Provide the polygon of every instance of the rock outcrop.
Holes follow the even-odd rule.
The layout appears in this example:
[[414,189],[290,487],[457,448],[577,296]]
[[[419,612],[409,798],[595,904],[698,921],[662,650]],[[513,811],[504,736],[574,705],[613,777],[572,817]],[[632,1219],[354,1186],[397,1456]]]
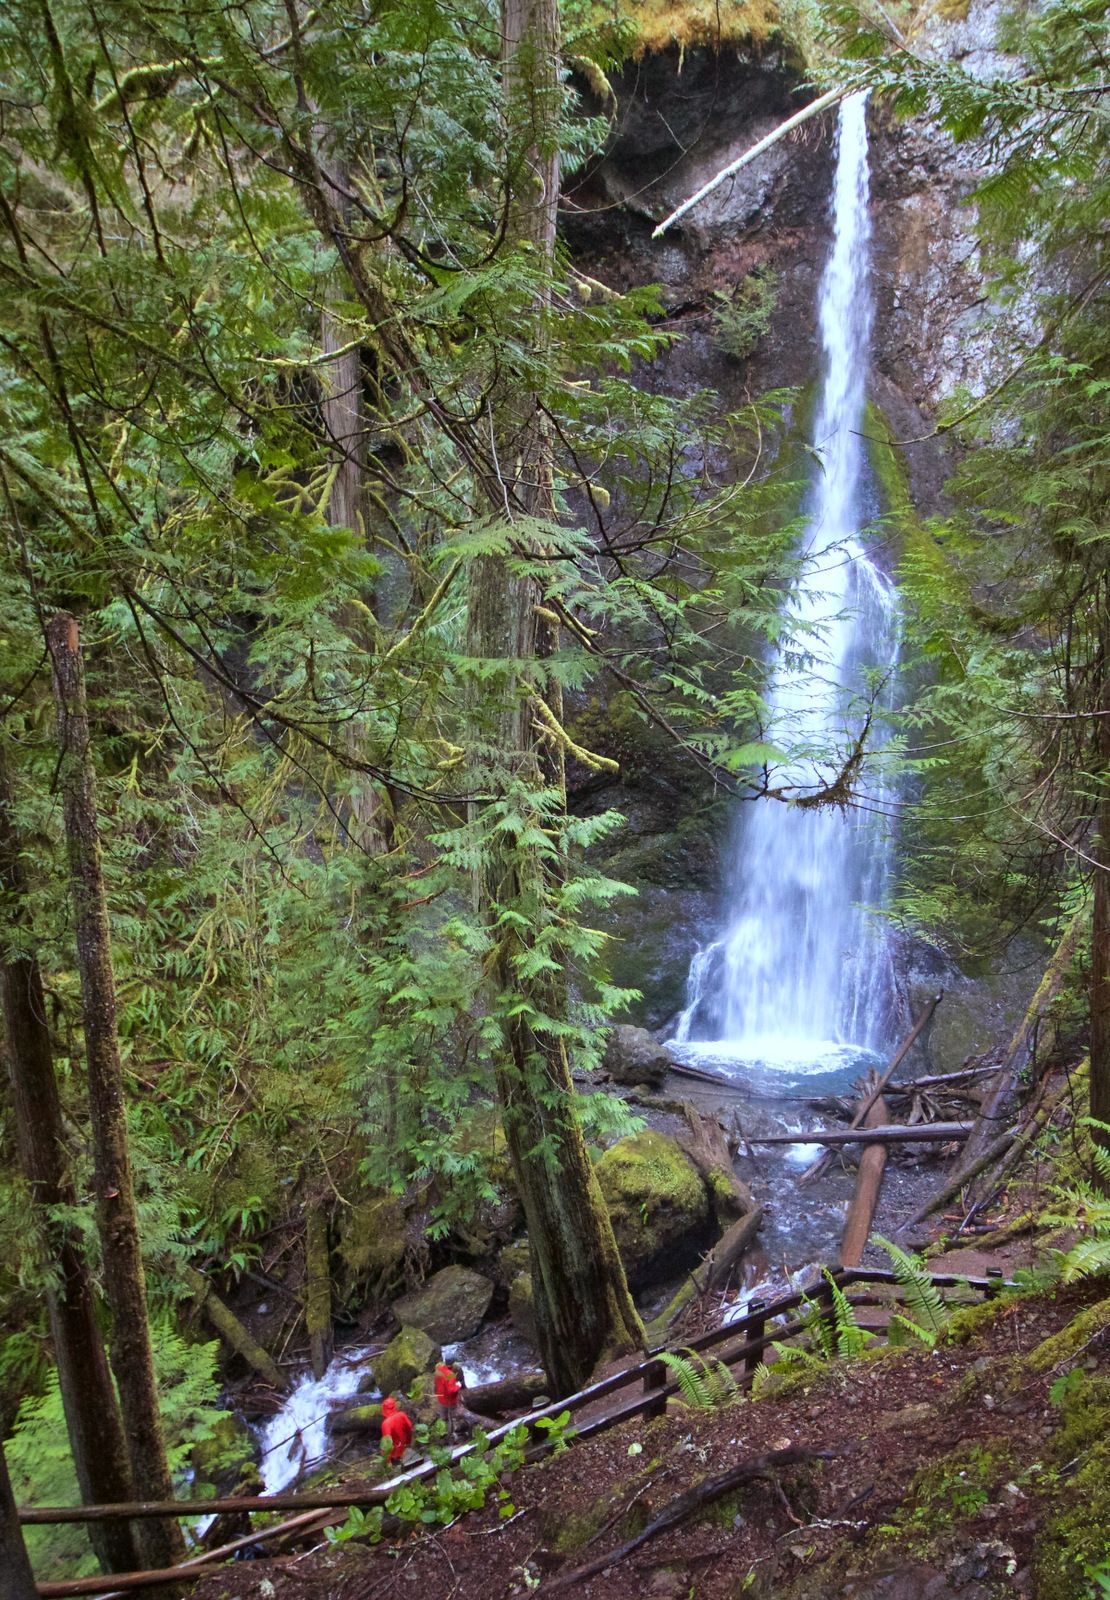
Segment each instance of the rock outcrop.
[[393,1303],[392,1310],[401,1324],[421,1329],[438,1343],[449,1343],[470,1338],[477,1332],[488,1310],[493,1293],[493,1283],[478,1271],[454,1264],[438,1271],[419,1288]]
[[404,1325],[398,1334],[372,1361],[372,1371],[378,1387],[384,1395],[392,1394],[398,1396],[405,1394],[418,1377],[432,1372],[441,1354],[440,1347],[423,1329]]

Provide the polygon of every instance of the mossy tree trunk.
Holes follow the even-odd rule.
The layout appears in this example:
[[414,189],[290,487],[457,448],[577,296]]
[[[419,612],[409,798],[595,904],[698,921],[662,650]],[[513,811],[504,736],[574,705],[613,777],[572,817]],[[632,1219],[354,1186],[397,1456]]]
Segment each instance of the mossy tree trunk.
[[[480,681],[476,746],[491,752],[480,777],[504,797],[506,828],[489,833],[477,893],[494,942],[489,968],[490,981],[502,1001],[497,1080],[507,1143],[528,1226],[539,1348],[551,1386],[559,1394],[578,1387],[604,1357],[640,1345],[644,1333],[630,1296],[610,1222],[576,1116],[566,1042],[559,1032],[568,1006],[564,974],[537,957],[539,932],[549,920],[550,860],[522,836],[555,820],[541,809],[540,794],[563,788],[559,757],[544,765],[537,730],[537,663],[556,647],[537,578],[512,570],[505,556],[488,554],[471,564],[468,601],[468,644],[472,659],[503,664],[500,675]],[[558,182],[559,40],[556,0],[504,0],[502,20],[510,204],[506,248],[525,246],[549,274],[553,263]],[[522,528],[555,521],[551,438],[536,397],[526,384],[507,376],[497,397],[494,421],[506,516]],[[537,295],[530,339],[542,347],[548,302]],[[521,532],[522,545],[535,549],[535,533]]]
[[[1100,691],[1095,744],[1095,779],[1097,799],[1096,834],[1093,848],[1094,866],[1090,995],[1091,1029],[1090,1074],[1090,1108],[1093,1119],[1110,1126],[1110,576],[1103,578],[1099,660]],[[1104,1148],[1110,1151],[1110,1131],[1095,1127],[1094,1138]]]
[[332,1359],[333,1345],[331,1306],[331,1290],[327,1214],[320,1203],[310,1203],[306,1211],[305,1228],[305,1315],[310,1344],[310,1356],[314,1377],[319,1380],[323,1377]]
[[[6,1054],[20,1167],[34,1200],[45,1263],[52,1276],[45,1298],[69,1441],[82,1500],[87,1504],[134,1500],[121,1419],[97,1319],[94,1284],[77,1238],[58,1218],[77,1204],[66,1144],[46,1010],[45,995],[28,916],[28,892],[10,785],[0,750],[0,893],[3,897],[5,947],[0,958],[0,998],[6,1038]],[[139,1565],[129,1525],[117,1523],[91,1523],[90,1538],[103,1570],[119,1572]]]
[[37,1591],[21,1530],[3,1448],[0,1441],[0,1600],[37,1600]]
[[[108,914],[101,864],[96,795],[78,625],[72,616],[59,612],[47,627],[47,644],[52,663],[60,755],[59,774],[72,896],[85,1044],[97,1214],[105,1290],[111,1318],[110,1349],[135,1489],[146,1500],[172,1500],[173,1495],[161,1424],[151,1348],[145,1278],[129,1152]],[[183,1557],[184,1546],[179,1526],[169,1519],[144,1521],[137,1526],[141,1554],[151,1567],[168,1567]]]

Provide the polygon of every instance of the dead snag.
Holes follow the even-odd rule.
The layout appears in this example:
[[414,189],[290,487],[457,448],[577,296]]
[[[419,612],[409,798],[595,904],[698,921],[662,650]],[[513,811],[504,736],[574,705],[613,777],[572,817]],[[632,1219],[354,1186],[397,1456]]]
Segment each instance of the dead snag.
[[[867,1144],[863,1150],[859,1163],[854,1193],[847,1217],[841,1243],[840,1261],[843,1266],[858,1266],[870,1232],[878,1199],[887,1158],[887,1148],[879,1144]],[[863,1120],[862,1128],[884,1124],[889,1114],[886,1101],[881,1097],[872,1103]]]

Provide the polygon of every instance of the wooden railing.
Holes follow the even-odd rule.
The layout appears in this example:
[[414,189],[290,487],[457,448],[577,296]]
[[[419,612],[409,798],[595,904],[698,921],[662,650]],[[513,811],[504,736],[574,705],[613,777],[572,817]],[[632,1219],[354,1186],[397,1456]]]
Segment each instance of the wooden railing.
[[[173,1569],[39,1584],[39,1594],[47,1600],[80,1595],[101,1595],[177,1582],[204,1572],[245,1546],[321,1525],[321,1513],[383,1504],[397,1488],[435,1474],[441,1466],[429,1460],[389,1480],[352,1491],[326,1489],[265,1496],[234,1496],[202,1501],[139,1502],[66,1507],[20,1508],[21,1524],[84,1523],[124,1518],[194,1517],[225,1513],[270,1513],[296,1509],[297,1516],[200,1555]],[[637,1417],[660,1415],[680,1386],[660,1357],[665,1345],[578,1392],[494,1428],[484,1438],[493,1445],[522,1423],[532,1435],[528,1458],[540,1457],[552,1446],[538,1423],[569,1410],[576,1439],[585,1439]],[[680,1348],[706,1354],[739,1371],[740,1386],[749,1385],[767,1347],[805,1331],[809,1316],[790,1318],[802,1307],[816,1302],[833,1319],[832,1291],[824,1277],[811,1290],[783,1295],[769,1302],[753,1301],[744,1316],[685,1341]],[[836,1268],[830,1274],[854,1307],[890,1305],[890,1290],[899,1288],[894,1273],[888,1269]],[[945,1273],[929,1275],[937,1289],[966,1288],[987,1298],[1011,1286],[998,1270],[981,1277]],[[627,1389],[632,1393],[611,1407],[574,1423],[574,1418]],[[462,1444],[451,1451],[451,1463],[474,1450],[474,1444]]]

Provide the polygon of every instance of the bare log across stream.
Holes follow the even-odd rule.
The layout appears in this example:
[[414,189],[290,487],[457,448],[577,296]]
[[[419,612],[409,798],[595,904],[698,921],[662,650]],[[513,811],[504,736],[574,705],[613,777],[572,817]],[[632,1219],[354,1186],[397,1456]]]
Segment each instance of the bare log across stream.
[[913,1125],[887,1124],[864,1129],[857,1126],[838,1129],[817,1129],[788,1134],[749,1136],[749,1142],[755,1144],[775,1144],[819,1143],[831,1146],[841,1146],[863,1142],[869,1144],[879,1143],[883,1144],[945,1142],[966,1137],[974,1126],[972,1121],[940,1121]]
[[[932,1017],[943,996],[943,992],[938,992],[927,1004],[873,1089],[860,1103],[852,1119],[851,1128],[859,1127],[922,1032]],[[801,1186],[816,1180],[827,1170],[831,1159],[827,1150],[813,1162],[801,1175],[797,1183]],[[808,1140],[802,1142],[821,1142],[816,1139]]]
[[531,1409],[549,1392],[549,1384],[544,1373],[537,1371],[521,1373],[481,1385],[467,1386],[464,1391],[464,1401],[468,1410],[486,1417],[497,1417],[507,1413]]

